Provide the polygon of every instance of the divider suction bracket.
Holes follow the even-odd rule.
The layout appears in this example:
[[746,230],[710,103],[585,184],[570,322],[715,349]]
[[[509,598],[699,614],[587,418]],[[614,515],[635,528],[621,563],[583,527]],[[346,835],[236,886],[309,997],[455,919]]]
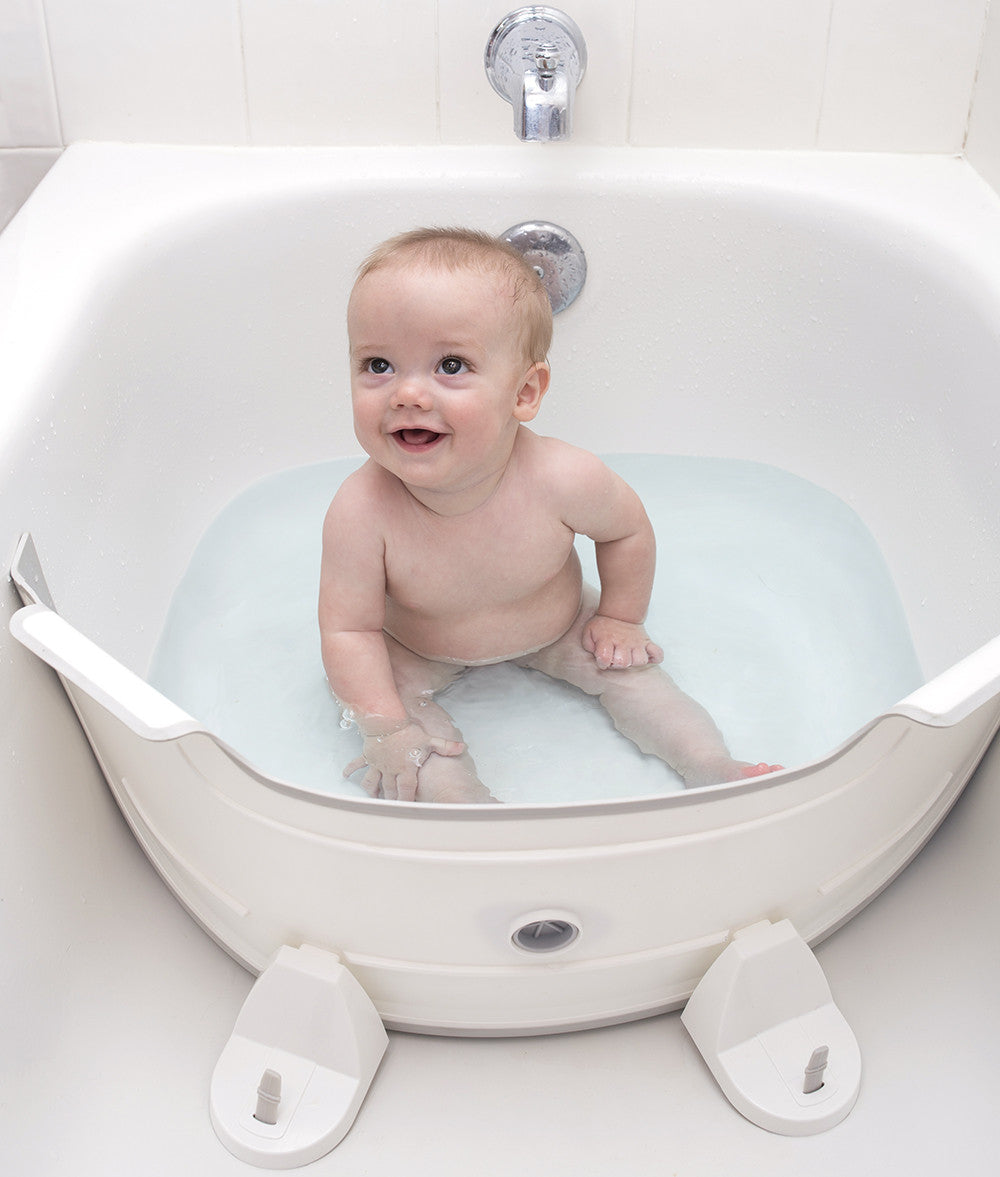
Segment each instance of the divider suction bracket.
[[283,1169],[311,1163],[333,1149],[351,1128],[389,1042],[381,1019],[359,983],[334,954],[309,946],[294,948],[283,946],[261,974],[247,998],[212,1076],[210,1103],[212,1124],[221,1141],[239,1159],[262,1168]]
[[808,1135],[831,1129],[848,1115],[856,1101],[860,1085],[861,1059],[856,1037],[832,999],[829,985],[815,956],[787,919],[774,924],[764,920],[737,933],[699,982],[682,1014],[682,1021],[728,1099],[751,1123],[783,1135]]

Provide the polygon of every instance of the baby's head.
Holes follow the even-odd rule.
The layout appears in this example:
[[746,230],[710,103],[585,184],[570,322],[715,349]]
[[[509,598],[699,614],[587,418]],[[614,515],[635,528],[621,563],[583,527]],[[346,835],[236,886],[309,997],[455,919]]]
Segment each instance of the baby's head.
[[527,363],[543,363],[546,359],[553,331],[551,304],[538,275],[515,248],[503,239],[475,230],[460,228],[420,228],[396,236],[379,245],[359,268],[354,290],[372,273],[395,268],[412,271],[424,269],[446,272],[468,271],[496,278],[498,296],[509,301],[511,328],[517,332],[521,350]]

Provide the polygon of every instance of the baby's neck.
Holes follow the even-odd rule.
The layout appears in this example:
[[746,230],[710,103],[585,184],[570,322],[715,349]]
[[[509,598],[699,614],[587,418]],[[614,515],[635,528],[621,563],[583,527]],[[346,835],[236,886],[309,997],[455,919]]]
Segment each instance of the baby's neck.
[[516,464],[518,446],[516,437],[504,464],[491,471],[480,480],[463,487],[442,489],[414,486],[402,481],[403,487],[412,498],[430,513],[443,518],[455,518],[467,516],[481,510],[495,498]]
[[471,514],[486,506],[496,495],[504,481],[510,464],[509,460],[504,467],[479,483],[459,490],[438,490],[413,486],[404,482],[402,485],[410,496],[427,511],[441,518],[455,518]]

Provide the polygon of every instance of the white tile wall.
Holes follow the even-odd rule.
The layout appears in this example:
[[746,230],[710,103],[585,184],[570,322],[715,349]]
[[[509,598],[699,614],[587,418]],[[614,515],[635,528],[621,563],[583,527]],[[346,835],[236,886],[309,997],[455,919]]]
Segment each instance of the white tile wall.
[[243,143],[247,136],[238,0],[44,0],[53,72],[65,140],[94,139],[204,143]]
[[[490,88],[481,59],[489,31],[518,0],[89,0],[0,0],[0,148],[57,146],[81,138],[204,143],[512,142],[512,111]],[[575,138],[582,143],[961,152],[968,132],[970,153],[984,171],[1000,169],[1000,0],[968,0],[560,0],[586,34],[591,62],[577,102]]]
[[437,139],[437,0],[366,0],[347,4],[338,0],[241,0],[250,141],[265,144],[428,143]]
[[824,66],[831,0],[713,0],[708,4],[695,4],[688,0],[637,0],[632,119],[632,142],[643,145],[660,145],[765,148],[807,148],[814,147],[822,97]]
[[958,152],[962,147],[988,5],[981,0],[834,0],[819,143],[821,148],[910,152]]
[[996,190],[1000,193],[1000,1],[991,5],[980,64],[973,108],[966,145],[967,156],[970,161]]
[[0,0],[0,148],[48,146],[62,142],[50,63],[44,16],[40,0]]

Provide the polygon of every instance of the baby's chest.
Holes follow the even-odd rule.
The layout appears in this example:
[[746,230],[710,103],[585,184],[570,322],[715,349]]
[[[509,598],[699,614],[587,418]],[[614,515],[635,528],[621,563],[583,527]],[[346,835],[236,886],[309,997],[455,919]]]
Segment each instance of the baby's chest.
[[477,526],[468,520],[456,526],[408,532],[398,536],[386,550],[387,591],[401,604],[432,608],[437,600],[511,599],[537,591],[565,566],[574,542],[574,532],[559,521],[505,520],[483,520]]

